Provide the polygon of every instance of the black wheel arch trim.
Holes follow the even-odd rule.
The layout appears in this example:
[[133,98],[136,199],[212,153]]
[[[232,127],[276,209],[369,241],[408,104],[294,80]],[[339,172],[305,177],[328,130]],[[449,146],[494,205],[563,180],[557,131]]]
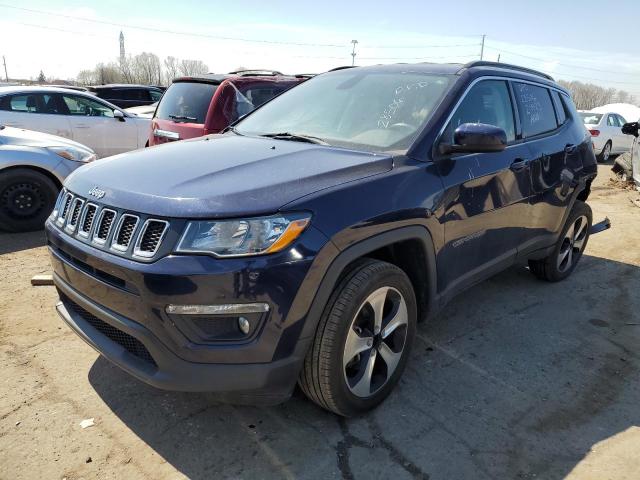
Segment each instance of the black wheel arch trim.
[[349,265],[358,259],[381,248],[400,242],[410,240],[416,240],[420,241],[425,253],[426,261],[425,269],[427,274],[426,297],[426,313],[422,317],[429,317],[438,309],[437,294],[437,285],[435,249],[431,235],[426,227],[419,225],[413,225],[393,229],[362,240],[341,251],[331,243],[331,249],[337,253],[326,270],[319,284],[305,317],[302,329],[298,328],[300,340],[314,335],[320,318],[326,306],[331,294]]

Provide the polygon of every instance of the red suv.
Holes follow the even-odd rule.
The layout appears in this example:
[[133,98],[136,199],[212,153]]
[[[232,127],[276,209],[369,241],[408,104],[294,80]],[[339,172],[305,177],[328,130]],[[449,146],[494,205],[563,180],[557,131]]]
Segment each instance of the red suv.
[[208,74],[196,77],[184,77],[175,79],[160,100],[152,120],[149,142],[150,146],[177,140],[192,138],[213,133],[219,133],[231,123],[274,97],[307,79],[309,75],[285,76],[279,72],[247,71],[238,71],[226,75]]

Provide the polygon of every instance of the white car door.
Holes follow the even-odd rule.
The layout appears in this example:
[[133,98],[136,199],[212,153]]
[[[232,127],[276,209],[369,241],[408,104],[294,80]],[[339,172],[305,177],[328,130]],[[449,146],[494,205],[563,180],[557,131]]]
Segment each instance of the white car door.
[[605,138],[611,140],[612,144],[611,152],[614,153],[620,152],[623,148],[621,140],[618,134],[618,130],[619,130],[617,118],[615,114],[607,114],[605,118],[603,123],[604,127]]
[[635,137],[630,135],[626,135],[622,132],[622,128],[627,121],[621,115],[617,115],[618,121],[620,128],[620,140],[623,147],[623,153],[631,150],[635,139]]
[[126,152],[138,148],[138,133],[136,124],[127,118],[116,118],[112,107],[96,99],[87,96],[70,93],[61,95],[69,112],[68,116],[73,132],[74,140],[86,145],[93,149],[100,158]]
[[73,138],[72,129],[67,117],[62,110],[58,96],[54,93],[27,92],[8,95],[0,100],[0,123],[9,126],[47,133],[71,139]]

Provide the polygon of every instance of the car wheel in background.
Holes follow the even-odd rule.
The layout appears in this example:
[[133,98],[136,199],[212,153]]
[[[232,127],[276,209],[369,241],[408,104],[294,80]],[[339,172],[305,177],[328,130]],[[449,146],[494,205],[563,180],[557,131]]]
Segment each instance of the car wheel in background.
[[602,152],[599,154],[597,158],[599,162],[606,162],[610,159],[611,153],[612,145],[611,141],[607,141],[607,142],[603,148]]
[[592,211],[588,204],[577,200],[569,216],[556,245],[551,255],[544,259],[538,260],[529,260],[530,271],[539,278],[551,282],[556,282],[564,279],[572,273],[580,259],[588,241],[592,222]]
[[58,193],[58,189],[52,180],[43,174],[27,168],[16,168],[0,172],[0,229],[12,232],[22,232],[42,229],[47,218],[53,209]]
[[320,320],[314,341],[305,359],[304,366],[299,379],[299,384],[306,396],[323,408],[344,416],[352,416],[373,408],[383,401],[389,394],[402,374],[415,336],[417,313],[415,295],[410,281],[405,273],[394,265],[380,261],[366,259],[356,264],[334,291]]

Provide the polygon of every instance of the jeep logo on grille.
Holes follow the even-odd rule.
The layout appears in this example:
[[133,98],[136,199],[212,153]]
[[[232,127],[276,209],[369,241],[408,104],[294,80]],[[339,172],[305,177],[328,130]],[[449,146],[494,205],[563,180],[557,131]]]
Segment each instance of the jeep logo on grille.
[[89,190],[88,194],[95,197],[95,198],[100,199],[105,196],[105,191],[98,188],[98,187],[94,187],[90,190]]

